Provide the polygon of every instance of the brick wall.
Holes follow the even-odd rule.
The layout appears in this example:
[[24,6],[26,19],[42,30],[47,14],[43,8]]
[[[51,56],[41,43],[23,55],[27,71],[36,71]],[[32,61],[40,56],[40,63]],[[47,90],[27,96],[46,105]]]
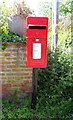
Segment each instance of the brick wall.
[[25,47],[23,43],[6,43],[6,45],[7,45],[5,50],[0,49],[0,77],[2,80],[2,92],[3,98],[5,98],[11,96],[13,94],[14,94],[15,91],[19,92],[18,96],[19,95],[23,97],[25,95],[23,94],[31,93],[32,91],[32,69],[30,68],[26,68],[25,63]]

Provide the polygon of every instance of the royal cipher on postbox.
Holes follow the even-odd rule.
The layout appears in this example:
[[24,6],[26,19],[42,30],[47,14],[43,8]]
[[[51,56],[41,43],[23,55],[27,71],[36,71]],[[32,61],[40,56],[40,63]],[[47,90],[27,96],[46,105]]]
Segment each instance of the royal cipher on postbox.
[[31,68],[46,68],[47,66],[47,47],[48,31],[48,17],[27,17],[26,22],[26,67]]

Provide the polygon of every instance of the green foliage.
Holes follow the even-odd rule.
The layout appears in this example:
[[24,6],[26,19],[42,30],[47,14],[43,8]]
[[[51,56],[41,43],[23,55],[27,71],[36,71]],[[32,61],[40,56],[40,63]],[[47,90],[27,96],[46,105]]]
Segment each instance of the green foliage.
[[9,31],[8,34],[2,34],[0,37],[0,47],[3,51],[4,50],[7,48],[7,44],[3,44],[1,43],[11,42],[16,43],[17,42],[26,44],[26,36],[21,37],[18,35],[14,34],[14,33]]
[[3,33],[7,34],[8,32],[7,17],[9,15],[9,11],[5,3],[3,2],[1,6],[0,4],[0,12],[1,10],[0,17],[0,35]]
[[13,99],[11,96],[10,98],[3,101],[3,110],[2,108],[3,112],[2,110],[3,113],[2,118],[5,119],[18,119],[16,118],[20,119],[27,118],[32,115],[29,113],[32,113],[28,110],[30,110],[30,100],[26,101],[28,100],[16,99],[14,98],[16,98],[14,95]]
[[14,8],[8,8],[4,2],[0,5],[0,35],[3,34],[8,34],[9,30],[8,29],[7,17],[11,15],[9,14],[14,15],[19,15],[21,17],[26,17],[30,14],[32,14],[32,10],[31,12],[30,8],[27,7],[25,3],[26,2],[23,2],[19,4],[14,4],[16,5],[12,7]]
[[[13,33],[9,31],[8,27],[7,18],[10,14],[11,9],[9,8],[8,10],[8,8],[4,2],[0,5],[1,14],[0,12],[0,45],[1,43],[0,48],[2,48],[4,51],[5,47],[6,46],[2,45],[2,42],[21,42],[25,43],[25,36],[21,37],[20,36]],[[28,15],[30,12],[30,11],[29,9],[24,12],[25,13]],[[21,9],[21,7],[18,3],[18,7],[20,7]],[[27,8],[26,6],[25,10]],[[23,8],[22,10],[24,11]],[[23,5],[23,7],[24,7],[24,6]],[[27,12],[28,11],[28,14]],[[19,13],[20,13],[20,12],[19,11]],[[21,13],[21,15],[22,15],[22,14]]]
[[[70,51],[71,53],[71,47],[72,43],[71,38],[72,37],[70,33],[70,27],[63,30],[62,22],[60,25],[59,23],[59,31],[58,42],[58,46],[55,54],[51,52],[50,47],[51,46],[52,32],[51,26],[50,24],[49,31],[49,43],[48,62],[48,67],[45,69],[38,69],[38,76],[39,74],[38,81],[38,94],[37,99],[36,110],[32,110],[31,107],[31,99],[29,98],[28,100],[20,99],[16,99],[16,94],[11,98],[4,100],[3,101],[3,116],[2,114],[3,119],[22,119],[26,118],[29,119],[33,119],[37,118],[38,119],[55,118],[59,119],[60,118],[67,118],[72,120],[73,118],[73,100],[72,102],[73,94],[72,92],[73,88],[73,70],[72,72],[73,65],[71,56]],[[25,36],[22,38],[17,35],[13,34],[15,33],[9,32],[6,28],[7,32],[2,32],[2,34],[0,37],[0,41],[5,42],[24,42],[25,44]],[[60,4],[60,8],[61,8],[59,12],[63,15],[63,14],[66,15],[67,13],[71,13],[71,11],[70,4],[63,7],[62,6],[69,2],[65,2],[65,3]],[[3,49],[7,48],[5,47],[7,46],[2,46]],[[5,31],[4,27],[2,30]],[[67,7],[68,5],[68,10],[66,9]],[[64,14],[63,12],[64,10]]]
[[25,43],[26,36],[25,38],[25,36],[21,37],[18,35],[16,35],[12,32],[7,33],[9,34],[2,34],[1,39],[2,42],[20,42]]
[[64,33],[66,32],[63,33],[60,32],[59,36],[58,34],[58,45],[60,49],[69,48],[66,50],[70,51],[68,50],[71,49],[72,42],[71,37],[73,36],[69,33]]
[[61,26],[60,22],[59,25],[58,32],[59,32],[58,36],[58,40],[57,49],[55,54],[51,52],[50,48],[51,42],[51,27],[50,25],[49,32],[49,48],[48,53],[49,51],[48,58],[48,67],[45,69],[39,69],[39,74],[38,89],[37,106],[38,111],[39,115],[41,110],[42,114],[44,111],[43,117],[48,118],[55,118],[59,119],[60,118],[64,118],[73,119],[73,104],[72,100],[73,96],[72,92],[73,86],[72,82],[73,78],[73,73],[72,69],[73,67],[71,55],[71,50],[72,42],[71,38],[73,35],[71,35],[70,31],[70,27],[65,28],[64,26],[63,28],[64,22]]
[[70,53],[68,53],[67,48],[61,49],[57,48],[56,52],[54,55],[49,48],[48,61],[48,67],[45,69],[38,69],[39,73],[38,82],[38,94],[37,99],[36,110],[32,110],[31,107],[31,98],[27,99],[28,100],[22,99],[16,99],[16,95],[15,95],[11,98],[4,100],[3,101],[3,119],[25,119],[23,118],[32,119],[36,118],[38,119],[55,118],[59,119],[60,118],[66,118],[73,119],[73,104],[72,100],[73,96],[72,91],[73,87],[72,82],[72,76],[71,69],[72,65],[70,55]]
[[0,46],[1,49],[4,50],[8,47],[6,46],[8,45],[4,44]]
[[[58,3],[59,1],[59,5],[58,9],[59,15],[63,16],[67,16],[66,15],[73,12],[73,4],[71,0],[67,1],[68,0],[64,1],[59,0]],[[51,17],[52,15],[52,1],[50,0],[48,0],[50,1],[40,2],[39,6],[39,10],[40,14],[44,16]]]
[[56,53],[54,56],[53,54],[49,49],[49,56],[48,67],[45,69],[39,69],[39,73],[38,90],[38,102],[39,112],[40,110],[45,108],[45,110],[47,117],[49,116],[55,118],[62,118],[73,117],[73,113],[72,115],[73,110],[72,107],[73,109],[72,96],[73,98],[72,93],[73,86],[72,84],[71,67],[72,66],[70,57],[69,53],[68,53],[65,48],[65,51],[57,49]]
[[62,2],[59,3],[59,11],[60,15],[63,15],[61,16],[65,15],[65,17],[68,13],[72,13],[73,11],[73,5],[71,0],[70,1],[66,1]]

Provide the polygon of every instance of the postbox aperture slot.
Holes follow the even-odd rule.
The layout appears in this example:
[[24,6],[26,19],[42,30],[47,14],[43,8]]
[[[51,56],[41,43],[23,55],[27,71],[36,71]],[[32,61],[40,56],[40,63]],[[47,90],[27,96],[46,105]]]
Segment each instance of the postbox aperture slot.
[[28,26],[29,29],[46,29],[46,26]]

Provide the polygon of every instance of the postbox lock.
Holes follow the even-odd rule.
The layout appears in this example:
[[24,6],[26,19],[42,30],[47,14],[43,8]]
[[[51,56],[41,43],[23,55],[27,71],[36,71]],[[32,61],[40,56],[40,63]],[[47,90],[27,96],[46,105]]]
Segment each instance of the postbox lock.
[[39,42],[39,38],[36,38],[36,42]]

